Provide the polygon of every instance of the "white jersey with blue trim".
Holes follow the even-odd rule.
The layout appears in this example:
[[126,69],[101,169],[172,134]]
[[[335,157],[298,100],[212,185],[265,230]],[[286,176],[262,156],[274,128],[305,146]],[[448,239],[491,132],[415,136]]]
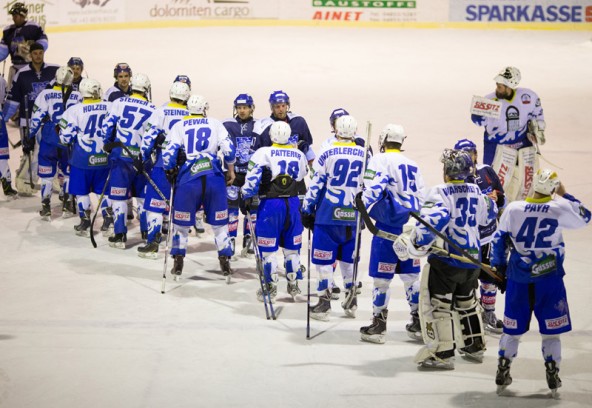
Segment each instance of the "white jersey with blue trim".
[[[30,122],[30,137],[35,136],[48,117],[53,127],[58,126],[61,118],[65,110],[74,105],[82,102],[83,98],[79,92],[73,91],[69,95],[68,99],[64,104],[62,87],[57,85],[52,88],[41,91],[35,100]],[[58,142],[58,135],[55,133],[55,142]]]
[[562,229],[574,229],[583,227],[589,223],[591,218],[590,211],[578,200],[567,193],[562,197],[558,196],[554,199],[547,197],[539,199],[529,198],[525,201],[515,201],[510,203],[503,212],[496,232],[493,239],[491,261],[492,265],[507,265],[507,253],[510,252],[508,278],[519,282],[528,283],[546,275],[557,274],[564,274],[563,265],[565,248]]
[[352,142],[343,142],[335,141],[320,152],[313,164],[314,175],[311,181],[303,203],[303,212],[310,214],[315,213],[315,223],[322,225],[340,225],[353,226],[356,222],[356,213],[353,207],[354,199],[360,185],[360,179],[364,166],[365,149]]
[[[143,160],[147,160],[152,153],[154,149],[156,137],[163,132],[165,136],[165,141],[162,146],[163,150],[170,141],[169,133],[172,128],[177,122],[181,121],[184,117],[189,115],[189,111],[187,110],[186,106],[175,102],[169,102],[157,108],[150,117],[147,124],[147,129],[143,136],[142,140],[141,151]],[[162,167],[162,153],[158,150],[155,165],[155,167]]]

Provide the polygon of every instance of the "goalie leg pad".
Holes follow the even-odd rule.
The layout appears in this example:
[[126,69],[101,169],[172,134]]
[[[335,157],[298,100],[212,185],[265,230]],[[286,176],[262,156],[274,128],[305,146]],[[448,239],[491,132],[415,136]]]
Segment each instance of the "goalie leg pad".
[[512,178],[515,170],[518,155],[518,151],[512,148],[499,144],[496,148],[495,155],[492,163],[492,167],[497,174],[503,187],[507,197]]
[[518,163],[516,200],[525,200],[532,190],[534,175],[538,169],[538,156],[535,147],[526,147],[528,148],[523,148],[518,151]]
[[481,314],[478,302],[473,292],[470,296],[457,296],[455,304],[455,308],[459,316],[459,324],[458,326],[460,333],[458,333],[457,342],[461,352],[467,357],[481,361],[485,347],[485,338]]

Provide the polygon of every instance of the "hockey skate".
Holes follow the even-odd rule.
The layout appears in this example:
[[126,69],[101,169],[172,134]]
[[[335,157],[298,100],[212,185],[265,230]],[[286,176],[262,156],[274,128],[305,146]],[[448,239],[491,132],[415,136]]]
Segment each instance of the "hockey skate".
[[77,215],[76,203],[76,199],[75,196],[64,193],[63,201],[62,206],[62,218],[66,219],[69,218],[73,217]]
[[85,216],[81,218],[80,224],[75,226],[74,227],[74,228],[76,235],[85,237],[89,237],[89,228],[91,223],[90,218],[90,210],[86,210],[85,212]]
[[420,321],[419,316],[417,311],[413,311],[415,312],[411,312],[411,323],[406,324],[405,328],[409,338],[418,341],[423,341]]
[[341,293],[341,289],[337,286],[333,286],[331,290],[331,299],[334,300],[339,300],[340,295]]
[[18,192],[12,188],[11,184],[6,178],[2,178],[1,181],[3,191],[6,198],[12,199],[16,199],[18,196]]
[[474,342],[470,345],[459,349],[459,352],[464,359],[470,361],[479,363],[483,362],[484,353],[485,349],[485,345],[484,345],[479,338],[478,340],[474,340]]
[[182,255],[176,255],[172,258],[174,258],[174,264],[170,272],[173,277],[174,277],[174,281],[179,281],[183,269],[184,263],[184,256]]
[[497,318],[494,311],[486,311],[488,310],[482,312],[482,319],[485,332],[486,331],[493,334],[501,334],[503,331],[503,322]]
[[355,318],[357,309],[357,290],[353,295],[351,294],[352,290],[346,290],[345,295],[345,300],[340,304],[344,310],[345,315],[350,318]]
[[245,235],[243,238],[243,247],[241,251],[241,256],[244,258],[249,258],[253,256],[254,255],[254,251],[252,239],[251,235]]
[[126,248],[126,244],[127,238],[126,233],[117,233],[108,238],[109,244],[109,246],[115,248],[120,249],[124,249]]
[[553,398],[557,398],[558,394],[557,389],[562,386],[562,382],[558,375],[559,369],[556,365],[555,361],[552,360],[545,362],[546,372],[546,378],[548,386],[551,392]]
[[360,327],[361,339],[365,341],[380,344],[384,344],[385,342],[387,324],[388,310],[384,308],[379,315],[373,315],[372,325]]
[[298,285],[298,281],[295,279],[293,280],[288,280],[287,285],[287,291],[290,296],[295,300],[297,295],[301,294],[301,291]]
[[146,245],[138,247],[138,256],[142,258],[156,260],[158,257],[158,251],[159,247],[158,243],[154,241],[155,242],[146,243]]
[[264,287],[266,292],[265,295],[261,289],[261,288],[258,289],[256,293],[257,299],[258,301],[263,302],[264,302],[264,295],[267,296],[268,293],[271,301],[271,303],[275,303],[275,299],[277,295],[277,284],[274,282],[270,282],[266,284],[264,284]]
[[107,207],[105,211],[106,213],[103,219],[103,223],[100,229],[102,234],[104,237],[108,237],[112,235],[114,223],[113,214],[111,207]]
[[218,256],[220,267],[227,284],[231,282],[232,271],[230,265],[230,258],[227,256]]
[[[435,355],[431,356],[420,362],[418,368],[422,369],[433,370],[454,370],[454,359],[452,356],[448,357],[449,352],[443,352],[443,353],[436,353]],[[451,351],[453,356],[454,351]],[[442,354],[442,356],[438,355]]]
[[319,300],[317,304],[313,306],[310,306],[310,317],[313,319],[323,321],[329,321],[329,317],[331,310],[331,294],[327,289],[319,298]]
[[507,358],[503,357],[499,357],[498,362],[498,367],[496,375],[495,380],[497,387],[496,393],[499,395],[512,383],[512,378],[510,375],[510,367],[511,361]]
[[47,199],[42,200],[42,208],[39,212],[40,215],[42,220],[47,221],[51,221],[51,208],[50,201],[47,197]]

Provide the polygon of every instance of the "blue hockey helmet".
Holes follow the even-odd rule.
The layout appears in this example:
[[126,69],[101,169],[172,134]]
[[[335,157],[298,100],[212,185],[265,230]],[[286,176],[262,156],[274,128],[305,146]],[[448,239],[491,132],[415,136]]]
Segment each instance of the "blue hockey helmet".
[[290,105],[290,99],[288,95],[283,91],[282,90],[278,90],[271,93],[269,97],[269,102],[271,105],[275,104],[284,103],[288,105]]
[[189,87],[190,91],[191,89],[191,82],[190,78],[186,75],[177,75],[174,81],[172,82],[181,82],[186,83]]
[[333,110],[330,116],[330,123],[331,127],[333,127],[337,118],[338,118],[345,115],[349,115],[349,113],[343,108],[338,108]]
[[455,151],[456,150],[461,150],[465,151],[476,152],[477,151],[477,147],[475,143],[468,139],[460,139],[462,140],[458,140],[454,146]]
[[462,150],[445,149],[440,160],[444,165],[444,174],[453,180],[464,180],[474,172],[474,164],[472,159],[468,153]]
[[72,57],[68,60],[67,65],[71,67],[74,66],[79,66],[83,68],[84,66],[83,60],[79,57]]
[[246,105],[252,108],[254,108],[254,101],[252,96],[248,94],[244,93],[243,94],[239,94],[234,100],[233,104],[235,108],[239,106],[240,105]]
[[117,78],[118,74],[124,72],[130,73],[129,74],[131,78],[132,75],[132,71],[130,66],[126,63],[117,63],[114,69],[114,77]]

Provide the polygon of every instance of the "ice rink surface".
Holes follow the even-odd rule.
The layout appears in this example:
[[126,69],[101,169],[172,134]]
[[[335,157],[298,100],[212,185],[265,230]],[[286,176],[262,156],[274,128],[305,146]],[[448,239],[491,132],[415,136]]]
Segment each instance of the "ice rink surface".
[[[454,372],[419,372],[412,360],[420,345],[408,339],[404,329],[409,316],[400,279],[393,280],[386,345],[362,343],[357,330],[371,320],[371,281],[367,275],[370,235],[364,231],[360,272],[364,284],[356,320],[344,318],[339,302],[334,301],[330,323],[312,321],[312,339],[306,341],[306,296],[293,301],[285,291],[285,277],[279,282],[278,321],[266,321],[263,306],[254,299],[258,284],[253,260],[239,258],[233,265],[236,278],[227,286],[219,272],[212,233],[190,239],[182,280],[174,284],[169,276],[166,295],[160,295],[163,257],[155,261],[138,258],[139,228],[136,219],[130,226],[128,250],[110,249],[104,237],[97,235],[98,249],[73,233],[74,218],[63,220],[56,194],[53,199],[54,220],[50,223],[39,220],[40,197],[7,202],[0,192],[0,406],[14,408],[213,407],[592,407],[592,330],[590,260],[592,229],[566,231],[566,282],[574,330],[563,336],[560,400],[549,398],[536,323],[524,337],[512,369],[513,382],[505,396],[496,396],[494,380],[498,338],[487,335],[488,347],[483,364],[472,364],[457,357]],[[592,45],[590,32],[438,30],[295,27],[211,27],[179,29],[129,30],[51,34],[46,61],[64,64],[72,55],[83,58],[87,75],[101,81],[104,91],[112,84],[112,69],[116,62],[128,62],[134,71],[150,75],[155,103],[165,103],[170,85],[177,73],[190,75],[194,92],[208,97],[211,117],[222,119],[231,115],[232,101],[238,93],[249,92],[255,98],[257,118],[270,114],[267,99],[271,91],[281,89],[291,95],[292,111],[306,117],[318,147],[330,135],[328,117],[333,108],[344,107],[357,118],[363,135],[366,121],[373,122],[372,146],[376,149],[379,130],[388,123],[401,123],[407,130],[406,154],[418,162],[429,186],[441,181],[440,152],[460,138],[471,138],[482,147],[482,130],[470,123],[470,97],[494,91],[494,75],[507,64],[522,70],[522,86],[535,90],[542,99],[548,128],[543,154],[557,170],[568,191],[592,207],[590,113],[592,109]],[[11,167],[15,172],[21,150],[11,152]],[[301,262],[307,263],[307,238],[305,233]],[[11,140],[18,140],[17,129],[9,126]],[[497,314],[503,314],[503,296],[499,296]]]

